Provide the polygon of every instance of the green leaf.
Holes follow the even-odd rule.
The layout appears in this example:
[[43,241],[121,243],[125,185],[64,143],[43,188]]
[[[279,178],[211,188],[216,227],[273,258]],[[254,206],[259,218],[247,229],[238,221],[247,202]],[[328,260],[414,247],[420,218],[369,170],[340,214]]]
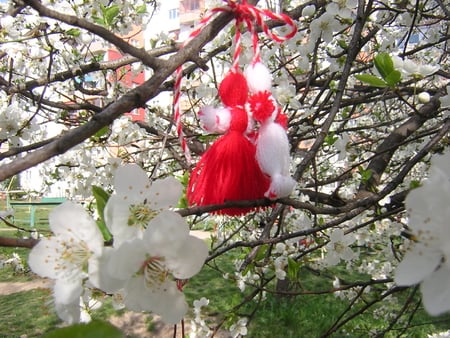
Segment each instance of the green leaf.
[[246,268],[242,271],[242,276],[246,276],[248,272],[254,269],[254,264],[250,263],[251,264],[248,264]]
[[395,86],[399,83],[401,79],[401,75],[400,71],[394,70],[387,76],[386,76],[385,80],[390,87],[394,87]]
[[106,223],[102,220],[96,220],[96,222],[97,226],[102,234],[103,237],[105,242],[109,242],[111,241],[113,237],[106,225]]
[[337,136],[335,136],[334,132],[329,132],[331,133],[327,134],[324,141],[325,145],[331,146],[332,145],[339,139]]
[[289,279],[294,281],[297,280],[298,273],[300,268],[300,264],[293,259],[289,257],[288,258],[288,273]]
[[98,212],[102,220],[103,218],[104,220],[104,209],[108,200],[109,200],[110,194],[103,189],[102,187],[97,186],[93,186],[92,189],[94,197],[96,201],[97,207]]
[[370,169],[365,169],[361,166],[359,166],[358,169],[358,171],[361,177],[361,179],[363,183],[367,183],[370,179],[372,176],[372,170]]
[[176,176],[176,179],[180,181],[183,187],[183,192],[181,197],[179,200],[177,207],[183,209],[189,207],[189,204],[186,196],[186,192],[189,180],[190,174],[187,170],[182,176]]
[[348,47],[348,45],[346,41],[344,40],[338,40],[338,45],[343,49],[347,49]]
[[103,18],[101,18],[97,16],[93,16],[92,18],[95,23],[99,25],[103,25],[102,26],[106,25],[106,24]]
[[373,75],[367,74],[360,74],[354,76],[359,80],[372,86],[377,87],[384,88],[388,86],[386,82],[378,77]]
[[81,32],[79,29],[75,28],[72,28],[66,31],[66,33],[67,35],[76,37],[80,36]]
[[90,139],[93,142],[101,142],[101,141],[106,139],[110,131],[109,126],[105,126],[95,133]]
[[105,241],[109,241],[113,238],[107,227],[105,221],[104,214],[104,210],[107,202],[110,196],[110,194],[108,193],[102,188],[98,186],[92,186],[92,189],[93,193],[96,203],[98,214],[100,218],[97,222],[97,225],[102,234]]
[[421,186],[421,185],[420,181],[416,180],[411,180],[410,185],[409,183],[409,187],[412,191],[412,189],[415,189]]
[[263,245],[258,248],[255,258],[255,262],[259,261],[265,258],[268,247],[267,243],[266,245]]
[[141,4],[143,5],[138,6],[136,9],[137,14],[143,14],[147,13],[147,8],[146,4]]
[[118,328],[107,322],[96,320],[94,320],[89,323],[85,324],[76,324],[66,327],[57,329],[41,336],[44,338],[124,338],[125,336]]
[[103,14],[104,16],[104,20],[106,25],[110,26],[114,24],[115,20],[118,15],[120,11],[120,9],[118,5],[113,5],[106,8],[105,9]]
[[386,77],[394,71],[394,65],[392,59],[388,53],[380,53],[375,57],[374,62],[375,66],[378,71],[382,77],[382,78],[386,80]]

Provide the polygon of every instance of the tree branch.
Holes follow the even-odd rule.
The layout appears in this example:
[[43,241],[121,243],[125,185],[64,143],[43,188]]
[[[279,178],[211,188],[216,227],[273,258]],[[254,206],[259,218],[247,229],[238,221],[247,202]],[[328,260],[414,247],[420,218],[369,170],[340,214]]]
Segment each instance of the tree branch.
[[[159,88],[166,79],[173,74],[178,67],[191,58],[190,56],[194,54],[198,54],[202,47],[217,35],[220,31],[233,17],[231,13],[221,13],[199,33],[197,37],[192,40],[182,49],[165,62],[165,66],[157,69],[152,77],[138,87],[131,90],[116,101],[112,103],[86,123],[61,135],[56,139],[50,143],[26,155],[0,167],[0,181],[4,180],[14,175],[65,152],[74,146],[81,143],[107,125],[111,124],[113,121],[124,113],[143,106],[145,102],[154,97],[159,92]],[[41,8],[38,2],[31,0],[30,2]]]
[[416,115],[414,115],[392,132],[377,148],[375,152],[377,154],[372,160],[367,167],[367,170],[370,170],[372,174],[370,178],[367,182],[363,182],[360,187],[360,191],[373,191],[374,187],[380,183],[381,177],[389,163],[392,157],[398,148],[411,134],[415,132],[429,119],[437,115],[440,105],[439,98],[443,95],[442,91],[433,96],[429,103],[426,104],[421,107]]
[[61,13],[48,8],[42,5],[42,3],[38,0],[24,0],[24,3],[36,10],[41,16],[51,18],[68,24],[77,27],[87,30],[109,42],[118,48],[124,53],[128,54],[137,58],[143,62],[146,65],[155,70],[165,66],[165,61],[154,57],[150,55],[143,49],[137,48],[131,45],[121,38],[115,35],[105,28],[78,17]]

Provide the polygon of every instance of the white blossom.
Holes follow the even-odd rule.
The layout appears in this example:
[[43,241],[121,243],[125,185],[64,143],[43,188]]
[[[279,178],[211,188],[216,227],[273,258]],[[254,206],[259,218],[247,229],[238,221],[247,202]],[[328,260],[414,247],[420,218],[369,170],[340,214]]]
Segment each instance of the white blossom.
[[247,322],[248,322],[247,318],[242,318],[238,320],[238,322],[230,326],[230,334],[232,338],[238,338],[236,337],[246,336],[248,332],[247,326]]
[[418,99],[420,103],[427,103],[429,102],[431,97],[429,93],[427,92],[422,92],[418,94]]
[[358,3],[357,0],[337,0],[339,1],[334,1],[330,3],[326,6],[326,11],[331,14],[340,16],[340,17],[345,19],[349,19],[354,15],[353,12],[354,12],[356,8]]
[[79,300],[83,290],[83,281],[93,274],[89,267],[101,254],[103,246],[103,238],[96,224],[84,208],[72,202],[67,201],[54,209],[49,216],[49,226],[53,233],[52,237],[40,239],[39,243],[32,249],[29,255],[28,263],[31,269],[40,276],[50,278],[55,280],[53,291],[56,309],[60,318],[70,323],[78,322],[80,318]]
[[414,236],[412,246],[398,266],[395,272],[395,282],[399,285],[411,285],[420,283],[424,307],[432,315],[438,315],[450,310],[450,233],[449,228],[450,210],[447,205],[450,198],[450,153],[448,152],[444,155],[433,158],[429,177],[422,186],[409,193],[405,202],[409,217],[408,224]]
[[[127,308],[137,311],[150,311],[159,314],[165,322],[173,324],[179,322],[188,310],[188,306],[177,281],[190,278],[200,271],[208,252],[207,246],[202,240],[190,235],[188,225],[180,215],[174,212],[165,210],[161,212],[149,222],[141,238],[137,237],[123,242],[111,252],[105,263],[100,269],[106,269],[102,274],[98,284],[100,288],[110,290],[123,288],[123,301]],[[112,279],[106,278],[111,275]]]
[[332,41],[334,33],[336,33],[344,27],[340,23],[335,17],[336,16],[327,12],[318,18],[313,20],[310,25],[310,31],[311,29],[310,38],[314,41],[320,38],[326,43],[330,43]]
[[408,76],[417,75],[417,76],[426,77],[431,75],[438,71],[441,68],[437,65],[427,64],[421,64],[417,63],[412,60],[407,58],[403,59],[395,55],[392,58],[394,65],[395,69],[399,70],[403,73]]
[[305,17],[313,16],[316,11],[315,5],[307,5],[309,6],[305,6],[302,11],[302,16]]
[[325,263],[329,265],[336,265],[341,261],[339,260],[349,261],[355,258],[355,254],[349,246],[356,240],[353,234],[349,234],[345,235],[343,229],[335,229],[330,233],[330,242],[326,245],[327,253],[325,259]]
[[117,246],[128,239],[132,239],[136,237],[142,237],[143,232],[151,220],[163,210],[176,206],[181,195],[182,189],[181,183],[172,177],[170,177],[152,182],[151,184],[145,172],[138,165],[131,164],[117,168],[114,183],[116,193],[110,197],[105,208],[105,213],[106,223],[114,238],[114,245]]

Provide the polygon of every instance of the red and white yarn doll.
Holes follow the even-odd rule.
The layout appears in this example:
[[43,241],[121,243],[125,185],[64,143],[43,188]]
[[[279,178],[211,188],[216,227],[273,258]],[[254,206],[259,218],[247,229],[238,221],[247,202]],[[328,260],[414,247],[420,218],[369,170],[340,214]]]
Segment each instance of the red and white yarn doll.
[[[199,206],[223,204],[228,201],[254,200],[264,198],[265,191],[269,188],[270,180],[261,170],[256,159],[256,146],[246,137],[249,121],[245,107],[248,96],[248,87],[245,77],[240,71],[233,69],[225,77],[219,87],[219,95],[224,106],[223,108],[216,108],[208,107],[200,113],[200,117],[207,131],[223,133],[210,147],[203,155],[191,174],[186,194],[189,204]],[[242,215],[258,208],[250,207],[231,207],[215,211],[216,214],[224,214],[232,216]]]
[[270,73],[266,66],[259,61],[255,61],[245,69],[245,74],[251,95],[248,100],[247,106],[253,119],[260,123],[258,134],[256,140],[256,158],[263,172],[270,177],[270,186],[265,192],[264,196],[270,199],[276,199],[289,196],[292,192],[295,186],[296,182],[290,175],[290,162],[289,143],[286,131],[286,116],[282,114],[278,105],[270,90],[271,88],[272,78]]

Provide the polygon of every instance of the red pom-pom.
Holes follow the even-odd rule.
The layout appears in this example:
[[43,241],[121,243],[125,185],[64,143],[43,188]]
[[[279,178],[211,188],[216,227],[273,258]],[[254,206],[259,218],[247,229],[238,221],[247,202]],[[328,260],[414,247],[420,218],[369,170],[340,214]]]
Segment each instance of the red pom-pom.
[[279,124],[286,130],[287,130],[288,126],[288,118],[286,114],[281,112],[281,108],[275,120],[275,122]]
[[239,72],[229,72],[225,78],[222,81],[219,87],[219,95],[222,101],[225,105],[229,107],[236,106],[242,106],[246,103],[248,95],[248,87],[247,82],[243,74]]
[[271,93],[267,91],[258,92],[250,96],[248,100],[250,110],[254,119],[259,122],[263,122],[270,118],[273,114],[276,109]]

